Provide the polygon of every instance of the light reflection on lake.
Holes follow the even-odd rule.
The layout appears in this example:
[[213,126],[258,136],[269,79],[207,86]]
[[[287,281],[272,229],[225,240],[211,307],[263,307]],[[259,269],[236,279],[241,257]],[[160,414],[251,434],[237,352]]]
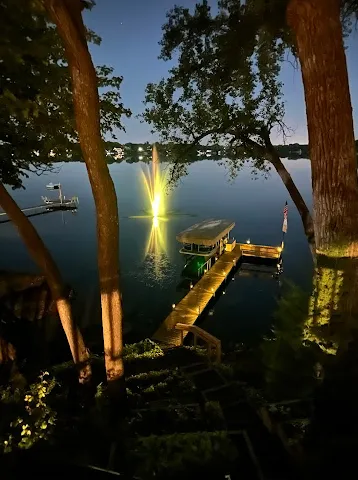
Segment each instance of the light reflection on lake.
[[161,284],[169,279],[171,275],[175,275],[175,270],[171,269],[171,263],[167,253],[167,226],[166,224],[168,220],[158,217],[154,217],[148,220],[151,222],[150,230],[147,238],[143,265],[144,267],[144,278],[146,283],[154,287]]

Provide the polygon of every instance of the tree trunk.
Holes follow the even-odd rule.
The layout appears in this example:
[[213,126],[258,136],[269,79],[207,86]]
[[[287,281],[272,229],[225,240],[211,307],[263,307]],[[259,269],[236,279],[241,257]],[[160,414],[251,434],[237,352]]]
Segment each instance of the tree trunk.
[[357,166],[351,105],[346,61],[344,49],[340,16],[341,0],[290,0],[287,10],[287,21],[294,33],[298,55],[301,66],[305,95],[312,173],[315,237],[316,245],[318,250],[333,256],[358,256],[358,193]]
[[302,222],[305,234],[306,235],[313,258],[315,261],[315,246],[313,220],[308,208],[304,200],[292,179],[292,178],[282,162],[280,157],[271,142],[269,132],[263,128],[260,133],[261,138],[264,142],[265,146],[261,145],[255,141],[248,138],[246,138],[244,143],[251,148],[258,151],[262,156],[267,158],[274,167],[284,184],[301,217]]
[[65,294],[65,290],[61,275],[50,253],[32,224],[7,191],[2,183],[0,183],[0,205],[15,225],[30,254],[45,276],[53,298],[56,304],[62,326],[66,335],[74,361],[80,368],[79,379],[81,383],[87,382],[91,376],[91,369],[88,362],[89,356],[79,329],[75,325],[72,317],[71,306],[69,301]]
[[98,261],[104,343],[105,361],[108,382],[117,387],[123,392],[124,368],[122,354],[123,345],[122,338],[122,324],[123,318],[122,303],[119,285],[119,227],[117,201],[114,185],[108,170],[103,143],[100,131],[100,120],[99,99],[97,87],[97,77],[87,45],[85,28],[83,23],[81,11],[82,2],[78,0],[45,0],[45,6],[52,20],[56,25],[64,44],[71,74],[75,117],[81,148],[87,169],[96,207],[97,220]]
[[[310,446],[312,457],[319,460],[319,474],[327,458],[334,458],[334,463],[329,463],[331,475],[333,464],[343,466],[346,461],[341,454],[347,451],[351,453],[350,440],[357,429],[356,396],[357,377],[356,372],[358,336],[358,183],[352,112],[340,14],[341,0],[290,0],[287,9],[287,22],[294,34],[298,56],[300,61],[304,86],[312,172],[315,238],[317,249],[317,264],[308,320],[306,327],[306,339],[317,342],[323,350],[336,355],[332,364],[328,362],[322,387],[323,399],[315,405],[315,414],[318,421],[311,426],[311,442]],[[339,395],[341,403],[337,402],[337,391]]]
[[297,51],[301,65],[305,94],[312,174],[315,238],[318,256],[313,301],[316,307],[312,309],[312,322],[326,325],[326,330],[334,328],[336,339],[339,324],[345,340],[338,342],[337,347],[346,347],[350,336],[355,336],[354,330],[358,329],[358,296],[356,292],[358,287],[358,187],[356,157],[353,124],[346,62],[340,18],[340,0],[290,0],[287,10],[287,21],[295,35]]
[[314,260],[315,258],[315,235],[312,217],[304,200],[286,168],[282,162],[268,135],[265,142],[271,164],[273,165],[285,186],[300,215],[304,229]]

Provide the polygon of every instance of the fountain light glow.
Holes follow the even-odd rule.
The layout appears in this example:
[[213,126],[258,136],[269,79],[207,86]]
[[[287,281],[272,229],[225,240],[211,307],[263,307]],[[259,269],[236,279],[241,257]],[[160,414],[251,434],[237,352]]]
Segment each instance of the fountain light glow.
[[166,245],[166,214],[167,210],[165,190],[166,186],[166,176],[165,172],[161,171],[160,167],[158,154],[156,146],[154,144],[152,154],[152,163],[150,168],[147,167],[146,170],[142,170],[142,177],[148,204],[148,213],[147,218],[152,218],[152,223],[145,250],[145,257],[148,267],[150,264],[151,276],[157,280],[163,280],[166,275],[167,266]]
[[[149,278],[157,283],[165,281],[171,273],[171,267],[167,252],[167,221],[172,217],[179,215],[187,215],[169,211],[167,203],[168,197],[166,193],[167,176],[166,171],[160,168],[158,152],[154,144],[152,152],[152,162],[150,166],[144,165],[141,174],[147,204],[145,209],[144,214],[131,216],[128,218],[137,219],[151,219],[151,225],[147,241],[145,247],[144,263],[146,272],[146,278]],[[138,151],[144,151],[141,147]]]
[[166,212],[165,198],[166,178],[165,172],[161,171],[160,169],[158,152],[156,147],[154,144],[152,154],[152,162],[151,169],[147,169],[147,171],[142,171],[143,179],[148,199],[150,203],[151,211],[151,215],[153,218],[158,217],[164,217]]
[[153,201],[152,202],[152,209],[153,217],[155,218],[159,216],[160,202],[161,198],[160,194],[156,194]]

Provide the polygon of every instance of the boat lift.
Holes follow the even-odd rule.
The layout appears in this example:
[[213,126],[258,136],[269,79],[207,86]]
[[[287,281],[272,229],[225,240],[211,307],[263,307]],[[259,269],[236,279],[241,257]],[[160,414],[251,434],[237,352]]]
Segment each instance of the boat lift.
[[[70,210],[74,213],[76,212],[79,204],[79,200],[77,196],[74,196],[67,200],[62,191],[62,187],[60,183],[57,184],[49,183],[46,187],[47,190],[59,190],[59,197],[54,199],[49,198],[46,196],[41,196],[43,203],[39,205],[28,207],[22,208],[21,211],[25,213],[27,217],[41,215],[52,212],[58,210],[64,211],[65,210]],[[11,221],[6,212],[0,212],[0,223],[5,223]]]

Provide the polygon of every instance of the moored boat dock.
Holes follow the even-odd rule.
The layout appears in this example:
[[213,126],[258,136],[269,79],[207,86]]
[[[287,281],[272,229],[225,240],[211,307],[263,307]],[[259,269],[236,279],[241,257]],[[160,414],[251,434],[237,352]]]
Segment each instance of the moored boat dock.
[[[177,346],[181,344],[181,338],[182,332],[175,330],[176,323],[180,323],[188,325],[193,325],[196,321],[209,302],[226,279],[241,257],[241,251],[238,245],[230,252],[224,252],[211,268],[196,284],[178,304],[168,316],[153,336],[153,340],[168,344]],[[183,332],[185,337],[187,332]]]
[[254,257],[269,260],[275,260],[279,261],[282,251],[282,246],[277,247],[246,244],[235,244],[235,240],[226,251],[217,260],[213,265],[191,289],[187,294],[177,305],[173,305],[173,310],[164,321],[152,337],[155,341],[173,346],[181,345],[183,337],[189,332],[175,329],[175,325],[179,324],[193,325],[208,304],[236,266],[241,258],[247,257]]

